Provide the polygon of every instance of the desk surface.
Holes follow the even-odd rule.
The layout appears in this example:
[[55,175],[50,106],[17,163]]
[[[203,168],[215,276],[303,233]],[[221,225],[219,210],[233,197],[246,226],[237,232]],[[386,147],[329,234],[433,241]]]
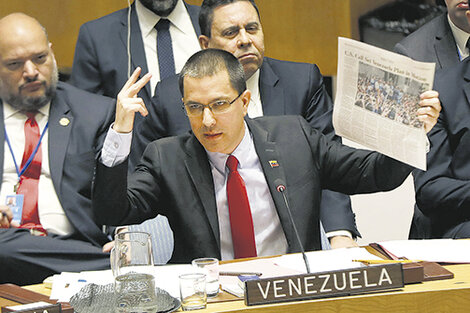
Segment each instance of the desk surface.
[[[394,313],[399,312],[417,312],[421,313],[432,312],[467,312],[470,307],[470,264],[456,265],[445,266],[456,275],[454,279],[434,281],[411,285],[406,285],[403,290],[370,294],[295,302],[246,307],[243,300],[209,304],[207,309],[196,311],[201,313],[210,312],[239,312],[245,310],[264,313],[293,311],[298,312],[353,312],[357,313],[368,312]],[[50,296],[50,291],[41,284],[28,286],[23,288]],[[11,305],[15,303],[0,298],[0,306]]]

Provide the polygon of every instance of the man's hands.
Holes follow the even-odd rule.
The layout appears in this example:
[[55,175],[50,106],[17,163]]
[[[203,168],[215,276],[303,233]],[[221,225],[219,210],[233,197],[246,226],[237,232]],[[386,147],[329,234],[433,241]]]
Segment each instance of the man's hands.
[[139,112],[142,116],[146,116],[148,112],[142,99],[137,97],[138,92],[150,81],[151,75],[152,74],[148,73],[138,80],[141,70],[140,66],[134,72],[118,94],[116,105],[116,116],[113,128],[117,133],[128,133],[132,131],[134,122],[135,113]]
[[357,247],[359,246],[355,240],[347,236],[336,236],[329,238],[330,240],[330,244],[332,248],[332,249],[343,248]]
[[438,97],[439,95],[437,91],[432,90],[424,92],[420,95],[420,100],[419,104],[422,108],[419,108],[417,112],[419,120],[424,123],[424,128],[427,133],[432,129],[437,122],[437,118],[439,117],[439,113],[441,110],[441,106],[440,101]]
[[11,210],[8,206],[4,205],[0,205],[0,228],[6,228],[15,227],[19,227],[20,225],[14,222],[12,222],[13,216],[13,214]]

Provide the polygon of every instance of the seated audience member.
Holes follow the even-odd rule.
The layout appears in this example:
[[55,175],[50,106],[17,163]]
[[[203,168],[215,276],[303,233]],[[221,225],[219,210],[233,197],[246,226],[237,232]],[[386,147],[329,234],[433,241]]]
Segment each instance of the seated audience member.
[[469,87],[470,73],[470,59],[467,59],[453,67],[448,68],[438,73],[435,80],[435,89],[439,91],[442,104],[442,112],[435,127],[429,134],[431,147],[427,156],[428,168],[427,172],[419,171],[415,172],[416,201],[418,206],[430,223],[430,232],[427,237],[434,238],[470,238],[470,104],[470,91]]
[[[265,115],[301,115],[314,127],[335,140],[341,140],[335,135],[332,123],[332,102],[325,89],[322,75],[316,65],[283,61],[264,57],[264,36],[257,6],[253,0],[205,0],[202,4],[199,19],[202,34],[199,38],[202,49],[216,48],[228,51],[235,55],[243,66],[247,80],[247,85],[252,95],[247,114],[252,118]],[[175,75],[158,83],[152,105],[147,102],[149,114],[136,129],[136,133],[130,158],[130,171],[135,167],[148,143],[159,138],[185,133],[191,129],[182,107],[181,95],[178,88],[178,77]],[[333,248],[357,245],[352,237],[359,236],[351,206],[349,196],[325,190],[322,194],[321,209],[321,220]]]
[[[321,189],[330,189],[348,194],[373,192],[393,189],[401,184],[411,171],[412,167],[375,152],[354,149],[330,140],[309,125],[301,116],[261,117],[254,119],[246,118],[251,94],[246,88],[244,68],[233,55],[223,50],[209,49],[198,52],[189,59],[181,71],[179,83],[185,109],[193,133],[158,140],[148,144],[137,170],[128,177],[127,162],[135,112],[147,113],[144,103],[133,98],[146,82],[146,77],[136,82],[139,72],[135,72],[118,97],[115,122],[108,133],[96,171],[93,194],[93,210],[98,221],[116,225],[139,222],[155,216],[160,213],[167,216],[171,226],[175,231],[175,248],[171,262],[189,262],[196,257],[215,257],[224,260],[238,258],[298,252],[299,248],[281,193],[276,189],[283,184],[302,243],[306,250],[320,249],[319,214]],[[441,106],[436,99],[425,99],[420,102],[419,119],[424,122],[427,132],[435,123]]]
[[[94,172],[95,160],[114,115],[115,101],[80,90],[65,83],[59,82],[56,61],[44,28],[33,18],[21,13],[14,13],[0,19],[0,91],[1,137],[0,166],[2,180],[0,192],[0,202],[13,206],[13,211],[8,205],[0,205],[0,283],[30,284],[39,283],[48,276],[65,271],[97,270],[109,268],[109,253],[103,251],[110,249],[106,245],[111,239],[103,231],[103,226],[94,220],[91,209],[91,185]],[[23,202],[22,211],[18,211],[18,221],[11,219]]]
[[[145,103],[149,103],[158,81],[168,76],[179,72],[188,58],[199,49],[197,37],[200,33],[199,26],[197,22],[199,7],[187,4],[182,0],[135,0],[129,9],[125,8],[95,20],[88,22],[81,26],[76,45],[71,77],[71,83],[79,88],[92,92],[115,98],[122,87],[128,79],[128,31],[130,26],[130,42],[131,68],[141,67],[144,73],[150,72],[152,76],[150,83],[139,94]],[[130,25],[128,23],[128,10],[131,10]]]
[[419,61],[436,63],[436,70],[453,66],[470,55],[468,40],[470,36],[470,25],[467,20],[465,14],[469,7],[468,1],[454,0],[445,0],[448,12],[441,15],[435,18],[421,27],[398,43],[394,49],[397,52]]

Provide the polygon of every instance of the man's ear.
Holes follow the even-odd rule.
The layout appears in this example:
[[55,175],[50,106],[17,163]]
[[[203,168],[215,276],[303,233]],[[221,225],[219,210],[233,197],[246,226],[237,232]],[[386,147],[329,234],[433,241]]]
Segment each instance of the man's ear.
[[248,111],[248,107],[250,102],[251,97],[251,93],[250,90],[246,89],[240,97],[243,103],[243,108],[244,116],[246,115]]
[[199,42],[201,49],[208,49],[209,47],[209,41],[210,41],[209,37],[208,37],[204,35],[200,35],[199,38]]

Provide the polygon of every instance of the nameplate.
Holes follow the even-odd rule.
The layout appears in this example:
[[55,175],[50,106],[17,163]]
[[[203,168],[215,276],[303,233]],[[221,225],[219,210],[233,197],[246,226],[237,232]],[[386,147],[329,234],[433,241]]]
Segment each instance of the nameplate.
[[61,306],[61,304],[50,304],[43,302],[35,302],[37,303],[32,303],[23,305],[11,306],[3,308],[2,309],[2,313],[6,312],[29,313],[62,313]]
[[254,305],[303,300],[336,296],[344,296],[353,294],[366,293],[372,291],[403,288],[404,287],[402,264],[388,264],[386,265],[361,267],[352,269],[306,274],[246,281],[245,284],[245,305]]

